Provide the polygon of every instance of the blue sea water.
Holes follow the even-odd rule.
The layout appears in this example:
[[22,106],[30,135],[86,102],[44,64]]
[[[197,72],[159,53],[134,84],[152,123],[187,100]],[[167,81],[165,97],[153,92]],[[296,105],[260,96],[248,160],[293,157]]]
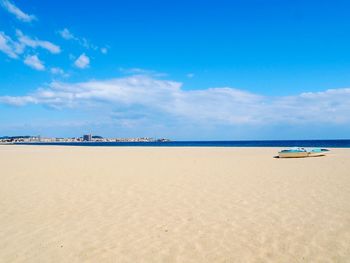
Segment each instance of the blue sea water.
[[39,145],[82,146],[117,147],[311,147],[334,148],[350,148],[350,140],[258,140],[254,141],[181,141],[159,142],[83,142],[61,143],[21,143],[19,144]]

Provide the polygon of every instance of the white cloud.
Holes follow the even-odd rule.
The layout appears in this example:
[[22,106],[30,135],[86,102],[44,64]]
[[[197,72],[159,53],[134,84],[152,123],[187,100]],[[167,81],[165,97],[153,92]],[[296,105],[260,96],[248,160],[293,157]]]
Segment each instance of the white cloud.
[[27,56],[24,61],[25,64],[33,68],[34,69],[41,71],[45,70],[45,67],[43,62],[39,59],[37,55],[33,55],[31,56]]
[[74,39],[76,39],[74,35],[66,28],[62,29],[64,30],[59,31],[59,33],[61,36],[63,38],[67,40]]
[[4,103],[15,106],[24,106],[31,103],[35,104],[37,103],[36,99],[30,96],[15,97],[9,96],[3,96],[1,97],[0,98],[0,103]]
[[85,38],[82,38],[78,39],[81,45],[87,49],[91,49],[96,50],[98,49],[98,47],[91,43]]
[[167,74],[159,72],[152,70],[145,69],[141,68],[125,68],[121,67],[118,69],[121,73],[129,75],[144,75],[156,77],[163,77],[167,76]]
[[59,75],[64,77],[68,77],[70,75],[67,73],[62,69],[58,67],[52,67],[50,70],[51,74],[55,75]]
[[20,30],[16,30],[16,34],[18,41],[13,40],[3,32],[0,31],[0,50],[11,58],[16,59],[24,52],[27,47],[34,49],[38,48],[39,47],[45,49],[54,54],[60,53],[61,52],[60,47],[48,41],[45,41],[31,38],[23,34]]
[[24,47],[18,43],[14,41],[8,36],[5,33],[0,31],[0,51],[4,52],[7,55],[11,58],[15,59],[19,57],[17,56],[22,53],[23,53]]
[[30,38],[30,37],[23,34],[20,30],[16,30],[16,34],[18,38],[19,43],[23,45],[24,47],[26,46],[36,49],[34,48],[40,47],[47,50],[52,53],[55,54],[57,54],[61,52],[61,51],[60,47],[48,41],[45,41],[37,39]]
[[48,87],[40,88],[34,92],[21,97],[14,97],[6,96],[0,97],[0,102],[14,105],[41,104],[56,108],[71,107],[75,108],[98,107],[108,107],[107,114],[111,114],[115,108],[120,112],[127,112],[133,108],[151,116],[166,116],[166,120],[186,120],[191,123],[198,123],[214,125],[246,125],[295,124],[331,123],[336,124],[350,123],[350,89],[337,89],[306,93],[294,96],[270,97],[228,87],[213,88],[198,90],[184,90],[181,83],[173,81],[156,79],[149,76],[138,75],[124,78],[119,78],[100,81],[92,81],[77,83],[69,83],[53,82]]
[[78,44],[87,49],[91,49],[97,51],[95,50],[99,50],[102,52],[100,53],[106,54],[108,50],[106,47],[100,48],[97,46],[93,44],[88,40],[87,39],[82,37],[78,37],[71,32],[68,28],[65,28],[59,31],[58,32],[61,37],[66,40],[72,40],[77,42]]
[[90,61],[89,57],[84,54],[86,53],[81,54],[76,60],[75,59],[74,65],[79,68],[84,69],[88,67],[89,67]]
[[14,49],[13,44],[12,45],[13,41],[11,39],[2,32],[0,32],[0,51],[1,51],[8,55],[9,57],[14,58],[18,58],[18,56]]
[[10,13],[16,16],[17,19],[24,22],[30,22],[34,20],[36,20],[36,18],[34,15],[30,15],[25,13],[12,3],[10,1],[6,0],[0,0],[0,4]]
[[54,67],[50,69],[50,72],[53,74],[64,74],[64,72],[61,68],[55,67]]
[[193,78],[194,76],[194,74],[192,73],[188,73],[186,76],[189,78]]
[[126,74],[132,74],[149,75],[155,73],[154,71],[140,68],[119,68],[120,71]]

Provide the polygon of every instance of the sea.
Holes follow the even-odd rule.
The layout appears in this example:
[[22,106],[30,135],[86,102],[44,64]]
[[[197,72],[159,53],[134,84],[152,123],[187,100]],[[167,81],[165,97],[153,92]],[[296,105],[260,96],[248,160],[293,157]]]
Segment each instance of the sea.
[[18,143],[16,144],[37,145],[78,146],[82,146],[115,147],[307,147],[330,148],[350,148],[350,139],[344,139],[342,140],[263,140],[217,141],[178,141],[156,142],[66,142],[53,142],[47,143],[43,142],[29,143]]

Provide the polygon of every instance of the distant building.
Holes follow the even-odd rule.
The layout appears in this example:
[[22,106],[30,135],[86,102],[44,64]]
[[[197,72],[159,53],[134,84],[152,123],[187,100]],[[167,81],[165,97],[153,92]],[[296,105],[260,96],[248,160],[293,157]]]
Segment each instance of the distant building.
[[92,141],[92,135],[90,134],[86,135],[83,135],[83,141]]

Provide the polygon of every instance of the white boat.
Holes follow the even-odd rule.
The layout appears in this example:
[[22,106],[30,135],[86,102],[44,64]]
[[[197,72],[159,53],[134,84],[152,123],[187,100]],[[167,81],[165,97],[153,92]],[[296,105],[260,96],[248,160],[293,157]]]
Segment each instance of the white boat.
[[290,149],[283,150],[278,153],[279,158],[299,158],[308,157],[309,154],[307,150],[303,148],[292,148]]
[[299,147],[294,147],[294,148],[283,150],[278,153],[278,156],[281,158],[295,158],[312,157],[323,156],[329,151],[328,149],[318,148],[307,149]]

